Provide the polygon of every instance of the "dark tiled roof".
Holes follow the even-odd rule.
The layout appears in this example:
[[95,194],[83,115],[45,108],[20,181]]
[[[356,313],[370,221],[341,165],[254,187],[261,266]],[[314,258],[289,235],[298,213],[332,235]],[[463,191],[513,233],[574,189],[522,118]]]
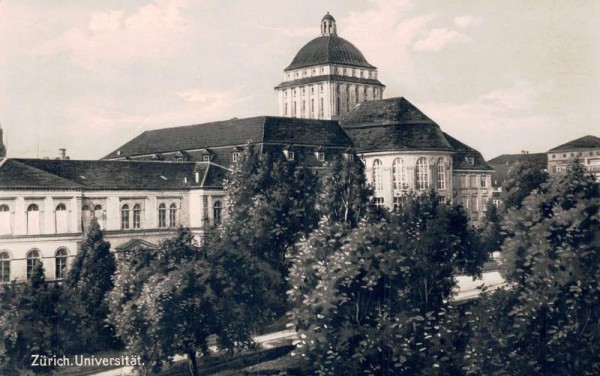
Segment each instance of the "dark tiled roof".
[[157,153],[176,152],[185,149],[190,155],[191,159],[195,159],[193,150],[200,149],[214,149],[225,146],[243,145],[250,141],[257,143],[271,142],[275,143],[320,145],[331,146],[349,146],[351,142],[335,121],[262,116],[257,117],[207,123],[203,124],[146,131],[108,155],[104,159],[121,158],[125,156],[147,155]]
[[520,161],[529,161],[534,166],[544,171],[547,167],[547,153],[532,153],[528,154],[503,154],[486,162],[493,167],[494,171],[492,178],[493,186],[502,186],[502,184],[508,177],[510,168],[516,163]]
[[453,151],[453,147],[449,144],[439,126],[403,97],[363,102],[354,107],[340,122],[341,126],[349,135],[357,152],[404,150],[430,150]]
[[564,151],[583,149],[600,148],[600,138],[590,135],[588,135],[577,139],[558,146],[549,150],[549,152]]
[[[476,150],[452,137],[446,133],[443,134],[454,150],[453,159],[453,170],[476,170],[493,171],[493,168],[487,164],[482,155]],[[468,158],[473,158],[473,163],[472,165],[468,162]]]
[[82,185],[60,177],[42,170],[23,163],[17,160],[7,159],[0,167],[0,187],[12,189],[23,188],[51,188],[74,189],[81,189]]
[[318,37],[309,42],[301,48],[285,71],[316,65],[325,64],[338,64],[368,68],[376,68],[367,62],[364,56],[353,44],[342,38],[335,35],[327,35]]
[[[90,189],[117,189],[121,190],[138,189],[180,189],[204,187],[203,182],[207,181],[213,187],[222,187],[222,179],[220,185],[217,177],[224,177],[227,170],[222,167],[207,163],[127,161],[62,160],[27,159],[15,159],[7,161],[18,165],[16,169],[5,168],[6,163],[0,169],[0,175],[5,174],[10,181],[14,180],[13,176],[22,176],[32,170],[40,171],[45,178],[41,187],[46,188],[63,188],[67,182],[70,186]],[[20,179],[20,183],[27,187],[40,187],[37,178],[30,178],[26,175]],[[199,182],[195,183],[195,172],[199,173]]]
[[339,75],[322,75],[316,76],[307,77],[290,81],[284,81],[274,88],[276,89],[300,85],[304,85],[321,82],[328,81],[342,82],[349,83],[357,84],[378,86],[385,87],[379,80],[373,79],[355,77]]

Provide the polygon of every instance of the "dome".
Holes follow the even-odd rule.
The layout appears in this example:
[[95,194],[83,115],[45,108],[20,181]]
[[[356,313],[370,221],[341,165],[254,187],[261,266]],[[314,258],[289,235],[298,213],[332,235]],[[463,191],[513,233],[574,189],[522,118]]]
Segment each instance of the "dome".
[[285,70],[286,71],[304,67],[325,64],[339,64],[373,69],[375,67],[368,63],[363,54],[350,42],[334,34],[318,37],[309,42],[297,53],[292,62]]
[[329,12],[327,12],[327,14],[321,19],[324,20],[335,21],[334,17],[329,14]]

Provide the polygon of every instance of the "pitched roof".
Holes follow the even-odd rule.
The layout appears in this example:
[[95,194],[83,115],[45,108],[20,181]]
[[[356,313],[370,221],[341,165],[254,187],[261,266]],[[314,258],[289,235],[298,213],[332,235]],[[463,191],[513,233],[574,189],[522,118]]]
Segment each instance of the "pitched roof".
[[375,86],[386,87],[379,80],[373,79],[339,75],[321,75],[315,76],[306,77],[299,79],[288,81],[284,81],[274,88],[277,89],[294,86],[311,84],[321,82],[330,81],[351,83],[365,85],[370,85]]
[[301,48],[285,71],[311,66],[323,64],[337,64],[367,68],[375,68],[373,65],[369,64],[363,54],[350,42],[334,34],[317,37],[309,42]]
[[427,150],[454,151],[452,147],[437,124],[403,97],[363,102],[354,107],[340,122],[341,126],[349,135],[357,152],[404,150]]
[[267,116],[251,117],[253,118],[236,119],[185,126],[146,131],[103,158],[104,159],[122,158],[124,156],[144,155],[177,151],[215,148],[225,146],[243,145],[250,141],[257,143],[272,143],[321,145],[330,146],[349,146],[352,142],[339,127],[337,121],[304,119]]
[[558,146],[549,150],[549,152],[564,151],[584,149],[600,148],[600,138],[590,135],[585,136]]
[[487,161],[488,164],[493,165],[501,165],[510,164],[514,163],[518,161],[528,161],[536,164],[545,167],[547,163],[547,153],[531,153],[525,154],[522,153],[518,154],[503,154]]
[[[444,132],[444,135],[454,150],[453,159],[453,170],[476,170],[493,171],[493,168],[487,164],[482,155],[475,149],[461,142]],[[473,164],[469,163],[469,158],[473,158]]]
[[[49,188],[53,189],[62,188],[75,188],[125,190],[146,189],[180,189],[209,187],[213,188],[222,187],[223,179],[227,172],[226,168],[206,162],[191,163],[187,162],[118,161],[88,160],[57,160],[35,159],[11,159],[0,167],[0,182],[7,180],[13,184],[9,187]],[[197,184],[195,181],[196,172],[200,178]]]

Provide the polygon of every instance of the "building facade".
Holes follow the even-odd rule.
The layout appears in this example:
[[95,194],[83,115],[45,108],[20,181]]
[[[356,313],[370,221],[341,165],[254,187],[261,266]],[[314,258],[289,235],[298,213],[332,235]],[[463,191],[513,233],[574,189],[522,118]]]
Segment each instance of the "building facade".
[[596,180],[600,178],[600,138],[594,136],[588,135],[561,145],[547,151],[548,171],[551,174],[556,174],[566,170],[567,166],[576,161],[582,165],[588,172],[595,176]]

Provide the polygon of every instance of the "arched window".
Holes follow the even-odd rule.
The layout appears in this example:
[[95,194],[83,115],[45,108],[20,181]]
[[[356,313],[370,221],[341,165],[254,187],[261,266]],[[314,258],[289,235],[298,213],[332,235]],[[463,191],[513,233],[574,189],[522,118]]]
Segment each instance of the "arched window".
[[100,228],[104,228],[104,224],[105,218],[102,206],[100,205],[95,205],[94,208],[94,217],[95,217]]
[[36,265],[41,264],[41,260],[40,255],[38,250],[34,249],[30,250],[27,254],[27,279],[30,279],[33,273],[34,269]]
[[406,189],[405,180],[405,168],[404,161],[400,158],[396,158],[393,162],[392,168],[393,186],[394,190],[399,190]]
[[6,252],[0,252],[0,283],[3,282],[9,282],[10,280],[10,255]]
[[39,207],[35,204],[30,204],[27,209],[27,234],[40,234],[40,220]]
[[382,163],[379,159],[375,159],[373,163],[372,179],[373,181],[375,191],[382,191],[383,189]]
[[59,204],[58,204],[55,210],[55,227],[56,233],[64,233],[68,232],[67,220],[68,220],[66,204],[61,203]]
[[8,234],[12,233],[11,218],[9,205],[3,204],[1,205],[0,206],[0,234]]
[[429,170],[428,164],[426,158],[422,157],[417,160],[416,167],[416,188],[419,190],[425,190],[429,188]]
[[174,203],[172,203],[169,208],[169,226],[172,227],[176,227],[177,225],[177,205]]
[[130,225],[130,213],[129,206],[126,204],[122,206],[121,211],[121,228],[124,229],[129,229]]
[[67,268],[68,252],[65,248],[61,248],[56,251],[55,256],[55,279],[62,279],[66,278]]
[[221,224],[222,220],[222,206],[220,201],[215,201],[213,204],[213,222],[215,226],[219,226]]
[[163,203],[162,202],[159,206],[159,213],[158,211],[159,217],[159,227],[162,228],[166,227],[167,226],[166,221],[166,205]]
[[437,164],[437,189],[440,190],[445,190],[446,188],[446,180],[444,160],[443,158],[439,158]]
[[134,229],[138,229],[141,228],[141,208],[140,204],[135,204],[133,208],[133,227]]

